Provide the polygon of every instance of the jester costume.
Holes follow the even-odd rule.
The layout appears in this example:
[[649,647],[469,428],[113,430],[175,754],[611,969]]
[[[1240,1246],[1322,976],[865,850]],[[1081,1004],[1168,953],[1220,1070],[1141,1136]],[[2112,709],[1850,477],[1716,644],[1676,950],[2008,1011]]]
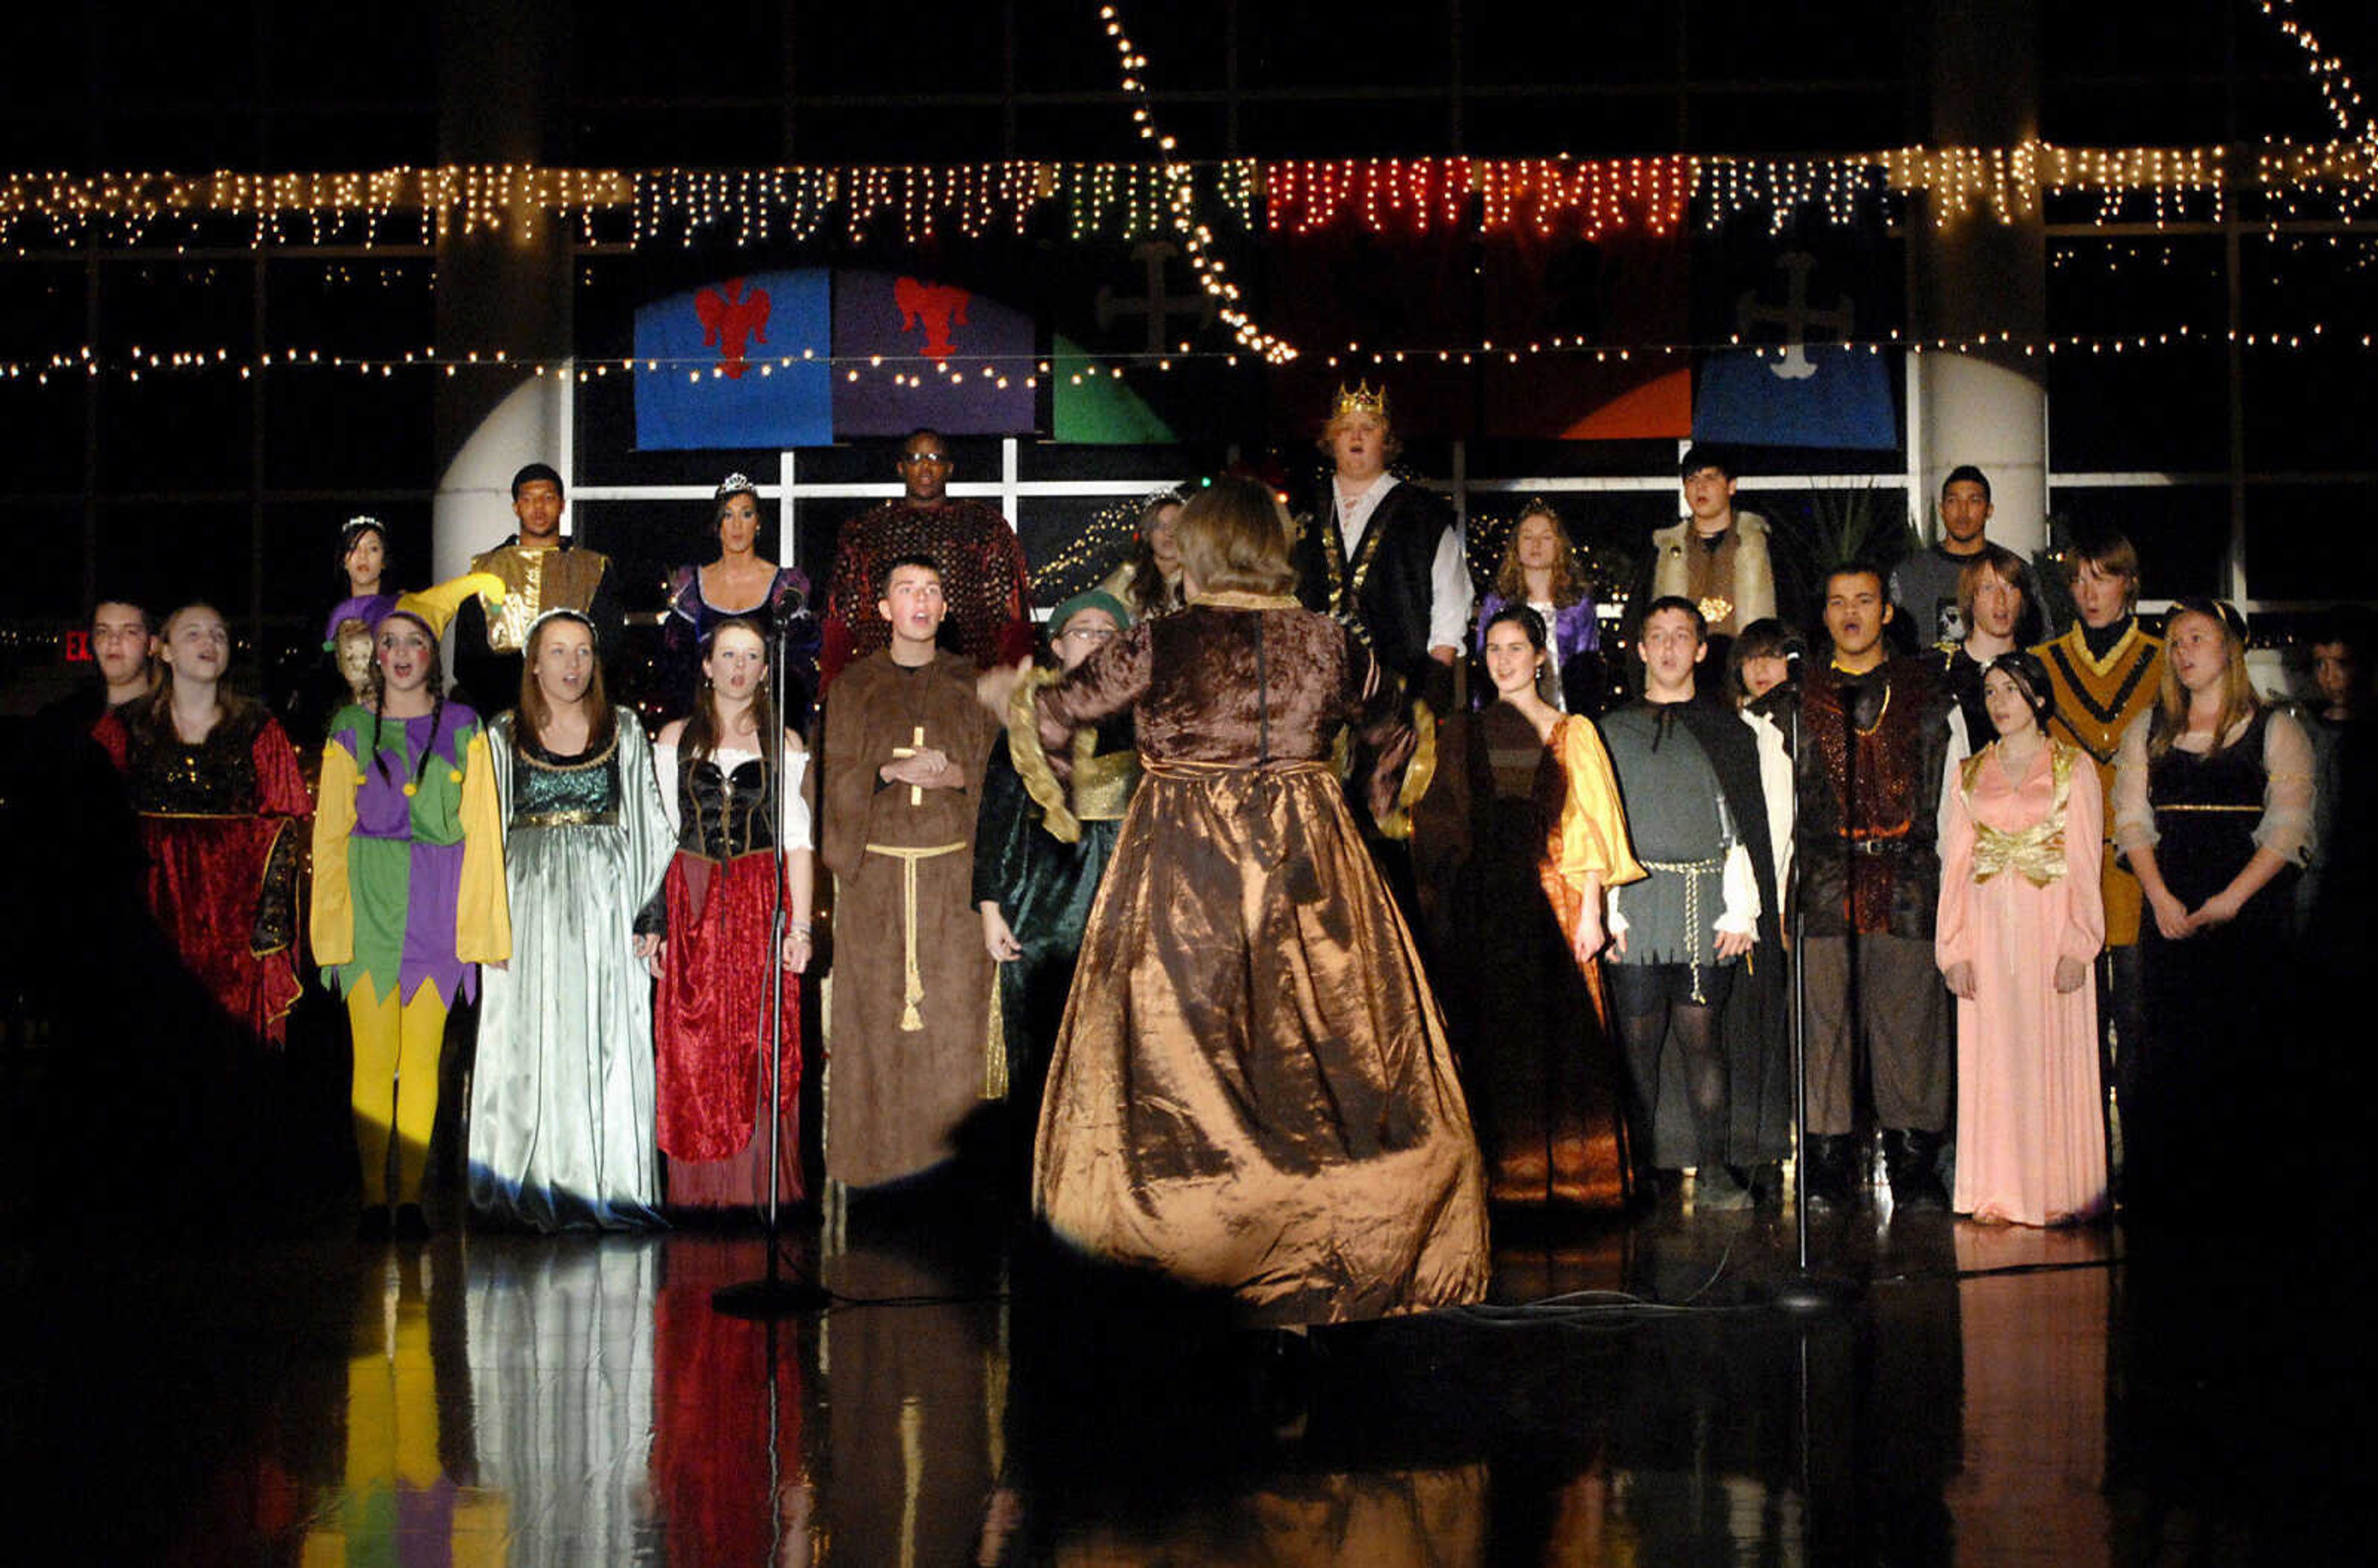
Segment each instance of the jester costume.
[[[354,1044],[353,1105],[366,1207],[419,1202],[436,1110],[440,1050],[447,1014],[456,996],[475,997],[476,964],[510,957],[510,930],[503,872],[501,813],[485,728],[471,708],[438,699],[426,715],[393,719],[352,703],[333,716],[324,754],[313,841],[315,893],[310,929],[316,958],[346,1000]],[[476,574],[399,600],[389,618],[409,616],[437,639],[463,596],[479,592],[502,599],[501,583]],[[391,1190],[387,1172],[393,1138],[398,1179]]]

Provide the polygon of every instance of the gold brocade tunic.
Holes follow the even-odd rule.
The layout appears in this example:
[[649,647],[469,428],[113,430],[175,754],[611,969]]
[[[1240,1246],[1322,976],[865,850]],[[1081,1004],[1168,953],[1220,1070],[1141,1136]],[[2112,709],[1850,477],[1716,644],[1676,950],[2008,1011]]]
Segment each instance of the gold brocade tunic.
[[591,604],[609,563],[607,556],[583,548],[528,548],[510,544],[474,557],[471,570],[493,575],[504,583],[506,593],[500,604],[487,604],[486,632],[489,649],[501,653],[523,652],[528,629],[545,610],[558,607],[584,608]]

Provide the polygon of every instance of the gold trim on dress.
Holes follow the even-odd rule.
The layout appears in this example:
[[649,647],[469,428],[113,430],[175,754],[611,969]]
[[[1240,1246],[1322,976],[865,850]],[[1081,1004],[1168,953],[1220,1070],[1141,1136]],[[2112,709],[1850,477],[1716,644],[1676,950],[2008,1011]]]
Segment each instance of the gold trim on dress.
[[1191,605],[1246,610],[1297,609],[1303,607],[1293,596],[1259,593],[1234,590],[1217,590],[1191,594],[1186,602]]
[[[607,763],[617,751],[619,742],[619,727],[615,721],[609,738],[600,752],[565,762],[549,761],[536,756],[526,746],[518,744],[521,738],[516,728],[514,732],[514,751],[519,760],[528,766],[550,772],[570,772],[583,771]],[[543,741],[534,737],[528,737],[528,744],[543,748]]]
[[[2075,761],[2074,751],[2050,739],[2048,744],[2052,786],[2051,806],[2040,820],[2019,832],[2006,832],[1975,820],[1972,880],[1979,885],[2011,868],[2036,887],[2046,888],[2063,878],[2067,872],[2065,829]],[[1974,790],[1983,766],[1998,742],[1963,762],[1960,784],[1971,817]]]
[[1036,665],[1019,679],[1010,698],[1006,720],[1010,759],[1029,797],[1042,809],[1042,825],[1059,843],[1078,843],[1080,829],[1063,788],[1055,776],[1039,735],[1037,694],[1057,683],[1061,673]]
[[1412,703],[1412,722],[1416,738],[1415,751],[1406,769],[1394,806],[1376,823],[1381,835],[1389,839],[1409,840],[1412,833],[1411,811],[1427,792],[1437,767],[1436,724],[1433,713],[1422,701]]
[[1071,796],[1073,814],[1080,822],[1120,820],[1125,814],[1140,771],[1140,760],[1135,748],[1104,753],[1094,752],[1098,732],[1087,727],[1075,735]]
[[510,819],[513,827],[544,828],[572,826],[618,826],[619,820],[617,808],[573,808],[556,810],[519,814]]

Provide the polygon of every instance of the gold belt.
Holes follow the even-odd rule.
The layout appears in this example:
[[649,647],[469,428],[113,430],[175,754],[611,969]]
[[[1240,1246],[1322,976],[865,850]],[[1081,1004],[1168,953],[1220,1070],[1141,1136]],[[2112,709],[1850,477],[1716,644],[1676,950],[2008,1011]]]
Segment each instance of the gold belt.
[[568,808],[559,810],[520,814],[512,819],[512,827],[546,828],[566,826],[619,826],[619,816],[616,809]]
[[1308,773],[1335,776],[1331,763],[1321,760],[1275,760],[1258,764],[1236,762],[1216,762],[1184,759],[1159,760],[1145,757],[1142,761],[1143,772],[1153,776],[1183,779],[1207,779],[1239,775],[1260,776],[1287,776]]
[[903,861],[903,911],[905,978],[904,1007],[899,1026],[905,1033],[923,1030],[920,1006],[924,994],[918,957],[917,883],[918,865],[922,860],[955,853],[967,847],[963,841],[931,848],[867,844],[866,852],[892,856]]

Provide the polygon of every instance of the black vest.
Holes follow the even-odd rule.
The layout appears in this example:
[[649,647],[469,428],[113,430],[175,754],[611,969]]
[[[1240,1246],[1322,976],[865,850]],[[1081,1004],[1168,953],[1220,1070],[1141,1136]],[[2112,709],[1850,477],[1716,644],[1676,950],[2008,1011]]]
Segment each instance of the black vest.
[[1291,555],[1300,575],[1299,597],[1308,608],[1340,619],[1366,642],[1378,661],[1418,688],[1431,675],[1429,631],[1433,591],[1432,568],[1441,538],[1454,521],[1448,502],[1411,481],[1400,481],[1378,502],[1350,561],[1345,557],[1334,506],[1334,483],[1324,478],[1320,505],[1307,521]]

